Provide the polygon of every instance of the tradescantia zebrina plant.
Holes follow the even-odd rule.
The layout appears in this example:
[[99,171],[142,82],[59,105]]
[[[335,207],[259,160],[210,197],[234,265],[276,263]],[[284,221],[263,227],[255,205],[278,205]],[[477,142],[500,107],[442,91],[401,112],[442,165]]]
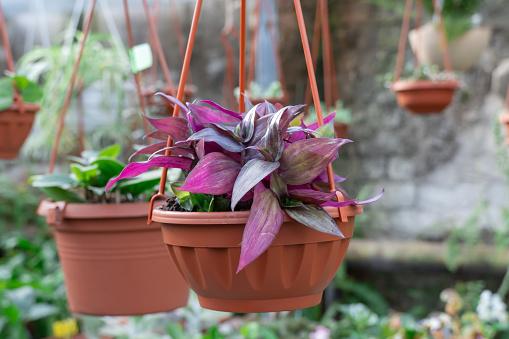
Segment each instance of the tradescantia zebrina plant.
[[[145,118],[158,130],[148,135],[153,138],[165,139],[170,134],[174,144],[170,147],[171,156],[159,155],[166,149],[166,142],[155,143],[134,154],[152,154],[148,161],[129,164],[117,177],[109,181],[106,191],[118,180],[136,176],[154,166],[177,168],[188,171],[185,182],[178,186],[178,192],[188,192],[198,201],[208,201],[208,211],[221,211],[225,208],[224,200],[228,199],[227,207],[233,211],[240,201],[251,203],[250,212],[243,234],[238,272],[261,255],[273,242],[284,220],[284,212],[297,221],[318,231],[342,237],[343,235],[330,215],[324,211],[323,206],[342,207],[353,204],[357,205],[369,203],[378,200],[384,192],[369,200],[361,202],[351,198],[339,187],[346,201],[338,202],[335,192],[328,192],[326,166],[337,157],[338,149],[351,140],[333,138],[333,127],[334,113],[324,119],[325,124],[319,127],[317,122],[306,127],[301,118],[303,105],[283,107],[278,108],[267,102],[253,106],[248,103],[247,113],[242,114],[226,109],[211,101],[184,104],[171,97],[167,97],[172,103],[180,106],[184,117],[170,117],[159,119]],[[346,179],[335,175],[336,185]]]

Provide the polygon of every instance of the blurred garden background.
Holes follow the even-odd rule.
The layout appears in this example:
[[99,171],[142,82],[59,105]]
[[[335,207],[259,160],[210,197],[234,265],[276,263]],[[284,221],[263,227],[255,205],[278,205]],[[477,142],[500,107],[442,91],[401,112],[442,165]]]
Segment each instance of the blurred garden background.
[[[344,261],[319,306],[301,310],[255,314],[237,314],[204,310],[192,293],[187,306],[172,312],[133,317],[98,317],[71,313],[67,306],[66,291],[52,230],[36,212],[42,192],[30,185],[31,178],[48,172],[58,121],[78,51],[89,1],[5,0],[1,2],[17,75],[40,85],[39,104],[33,127],[17,158],[0,160],[0,339],[51,338],[179,339],[184,338],[509,338],[508,298],[509,280],[509,152],[504,124],[499,123],[499,115],[509,110],[505,105],[509,84],[509,0],[439,0],[450,49],[472,29],[483,28],[488,32],[486,47],[469,47],[458,55],[480,54],[478,60],[465,69],[452,69],[460,85],[450,105],[441,114],[415,115],[398,106],[394,92],[389,89],[395,67],[405,6],[405,0],[331,0],[327,1],[333,69],[324,68],[323,47],[318,52],[316,75],[322,98],[332,76],[335,81],[333,98],[340,99],[326,111],[337,109],[353,142],[342,147],[333,165],[336,173],[349,178],[344,187],[362,200],[386,190],[384,196],[376,203],[364,207],[364,214],[357,217],[355,232]],[[114,144],[122,146],[117,158],[127,164],[129,155],[145,144],[141,110],[136,92],[122,0],[98,0],[85,46],[56,161],[55,172],[69,174],[68,156],[79,157],[83,151],[98,151]],[[291,105],[308,103],[306,66],[292,0],[247,0],[248,62],[248,89],[252,98],[283,98]],[[238,32],[230,29],[239,25],[239,0],[206,0],[203,7],[190,66],[187,101],[212,100],[230,109],[237,109]],[[178,84],[195,4],[194,0],[150,0],[149,5],[173,83]],[[148,43],[150,52],[141,52],[151,66],[138,72],[141,84],[147,89],[146,114],[156,118],[168,114],[168,105],[151,95],[168,85],[151,34],[142,0],[128,0],[135,46]],[[317,0],[301,0],[309,38],[313,36]],[[430,1],[424,0],[423,23],[437,24]],[[414,68],[414,52],[407,41],[404,69]],[[0,69],[8,70],[5,42],[0,50]],[[441,66],[424,65],[423,73],[438,72]]]

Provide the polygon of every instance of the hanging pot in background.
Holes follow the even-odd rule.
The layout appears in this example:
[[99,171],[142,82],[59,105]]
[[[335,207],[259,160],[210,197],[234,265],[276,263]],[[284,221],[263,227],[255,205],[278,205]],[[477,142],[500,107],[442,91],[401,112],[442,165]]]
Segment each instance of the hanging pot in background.
[[505,141],[506,145],[509,145],[509,111],[504,111],[503,113],[499,115],[499,119],[498,117],[500,123],[505,126],[506,132],[506,136]]
[[398,105],[403,108],[407,109],[410,113],[420,114],[441,113],[451,102],[455,91],[458,87],[458,83],[454,80],[444,81],[418,80],[398,80],[392,84],[391,90],[396,93]]
[[257,259],[236,274],[239,261],[242,237],[249,212],[173,212],[153,209],[152,220],[162,223],[163,238],[173,259],[182,275],[197,294],[201,306],[213,310],[233,312],[267,312],[300,309],[316,305],[321,301],[322,293],[333,278],[343,259],[353,233],[355,216],[362,213],[362,206],[347,206],[345,210],[349,222],[338,222],[338,208],[324,208],[333,217],[346,238],[342,238],[318,232],[295,221],[285,214],[285,220],[271,247]]
[[187,304],[189,288],[168,255],[161,238],[160,227],[156,224],[146,225],[149,203],[95,204],[86,204],[44,201],[38,207],[38,214],[46,216],[47,222],[55,232],[55,238],[64,276],[70,310],[77,313],[93,315],[139,315],[173,310]]
[[40,110],[40,105],[28,103],[23,103],[24,107],[24,112],[20,113],[20,106],[16,100],[9,108],[0,112],[0,159],[13,159],[17,157],[22,146],[30,133],[35,118],[35,114]]
[[[490,27],[477,27],[471,29],[453,41],[449,42],[449,51],[452,70],[466,71],[476,64],[482,54],[489,44],[492,31]],[[428,23],[420,27],[412,30],[411,29],[408,35],[411,47],[415,55],[417,55],[419,63],[423,65],[438,65],[442,68],[444,67],[440,33],[433,23]]]

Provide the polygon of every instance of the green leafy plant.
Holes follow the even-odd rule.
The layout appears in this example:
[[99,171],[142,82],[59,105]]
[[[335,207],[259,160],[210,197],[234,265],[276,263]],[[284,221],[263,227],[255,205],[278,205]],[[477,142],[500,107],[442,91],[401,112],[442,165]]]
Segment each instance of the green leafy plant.
[[21,338],[44,337],[51,335],[50,325],[52,321],[69,315],[66,305],[65,289],[54,242],[49,238],[38,236],[34,241],[24,236],[12,232],[3,235],[0,242],[0,251],[3,255],[0,259],[0,339]]
[[[478,12],[483,0],[444,0],[442,4],[442,16],[444,21],[445,29],[448,41],[451,42],[458,38],[472,28],[472,16]],[[431,0],[424,0],[423,3],[424,7],[430,14],[434,14],[433,4]]]
[[42,97],[42,91],[37,83],[29,80],[25,77],[20,75],[8,74],[7,76],[0,79],[0,110],[4,110],[11,106],[14,101],[14,85],[19,92],[24,102],[33,103],[38,102]]
[[[265,99],[280,98],[284,96],[284,95],[280,81],[274,81],[265,89],[261,87],[257,82],[251,82],[248,87],[245,94],[252,100],[261,99]],[[234,91],[234,93],[238,100],[240,93],[240,89],[237,87]]]
[[[327,112],[325,103],[321,101],[321,106],[323,114],[327,115],[331,114],[335,112],[335,116],[334,121],[339,122],[346,124],[351,124],[353,120],[352,114],[350,109],[344,107],[343,101],[338,100],[333,108],[332,106]],[[317,122],[316,111],[313,104],[309,110],[307,117],[310,122]]]
[[[31,178],[32,187],[36,187],[54,201],[65,201],[73,203],[103,203],[137,201],[147,199],[159,182],[161,174],[161,170],[154,170],[148,171],[135,178],[119,181],[112,189],[109,194],[105,194],[105,187],[110,179],[118,175],[127,165],[117,159],[122,147],[118,145],[113,145],[98,152],[90,151],[84,151],[81,158],[70,156],[70,174],[52,174],[35,176]],[[180,177],[180,170],[172,170],[169,175],[174,179]]]
[[[87,39],[78,71],[76,83],[66,125],[62,135],[61,152],[66,155],[77,148],[75,133],[76,127],[70,123],[79,119],[72,113],[79,112],[83,114],[89,111],[92,105],[103,112],[104,125],[87,131],[87,141],[89,149],[96,149],[115,142],[129,145],[132,131],[139,122],[138,110],[135,110],[125,85],[127,80],[131,77],[131,71],[128,55],[121,43],[117,42],[111,35],[103,33],[90,33]],[[47,48],[43,47],[36,47],[21,58],[18,64],[18,72],[33,81],[40,81],[42,89],[41,109],[37,116],[34,127],[34,131],[28,139],[23,149],[23,154],[35,159],[44,159],[48,157],[54,142],[55,122],[60,114],[63,105],[65,94],[69,86],[74,62],[78,54],[79,46],[84,34],[78,31],[69,47],[63,42]],[[94,88],[98,94],[95,99],[91,92]],[[85,129],[87,126],[87,120],[85,116]],[[90,97],[94,101],[86,101]],[[88,89],[90,94],[85,96]]]

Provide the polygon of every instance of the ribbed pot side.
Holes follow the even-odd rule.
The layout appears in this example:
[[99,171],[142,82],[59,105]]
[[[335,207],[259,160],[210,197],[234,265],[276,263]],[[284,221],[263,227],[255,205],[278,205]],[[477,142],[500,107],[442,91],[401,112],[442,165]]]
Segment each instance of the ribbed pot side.
[[[66,204],[60,223],[48,222],[54,231],[58,251],[64,276],[70,310],[77,313],[93,315],[139,315],[173,310],[187,304],[189,288],[170,258],[162,241],[160,228],[158,224],[147,225],[148,203],[125,203],[123,204]],[[54,204],[45,200],[37,211],[49,219],[55,215]]]
[[363,213],[360,206],[350,206],[345,209],[348,216],[348,222],[342,223],[338,221],[338,210],[334,208],[327,208],[328,212],[334,217],[345,238],[320,233],[293,220],[287,216],[272,246],[256,260],[237,274],[235,273],[239,262],[241,240],[249,212],[212,212],[208,213],[170,212],[154,209],[152,219],[162,223],[163,238],[173,259],[191,287],[197,294],[201,306],[212,310],[247,313],[292,310],[313,306],[320,303],[323,291],[333,278],[343,259],[353,233],[355,215]]
[[7,109],[0,112],[0,159],[12,159],[16,158],[23,144],[30,133],[35,117],[36,112],[41,108],[38,105],[25,103],[25,112],[20,114],[18,104],[13,104]]

